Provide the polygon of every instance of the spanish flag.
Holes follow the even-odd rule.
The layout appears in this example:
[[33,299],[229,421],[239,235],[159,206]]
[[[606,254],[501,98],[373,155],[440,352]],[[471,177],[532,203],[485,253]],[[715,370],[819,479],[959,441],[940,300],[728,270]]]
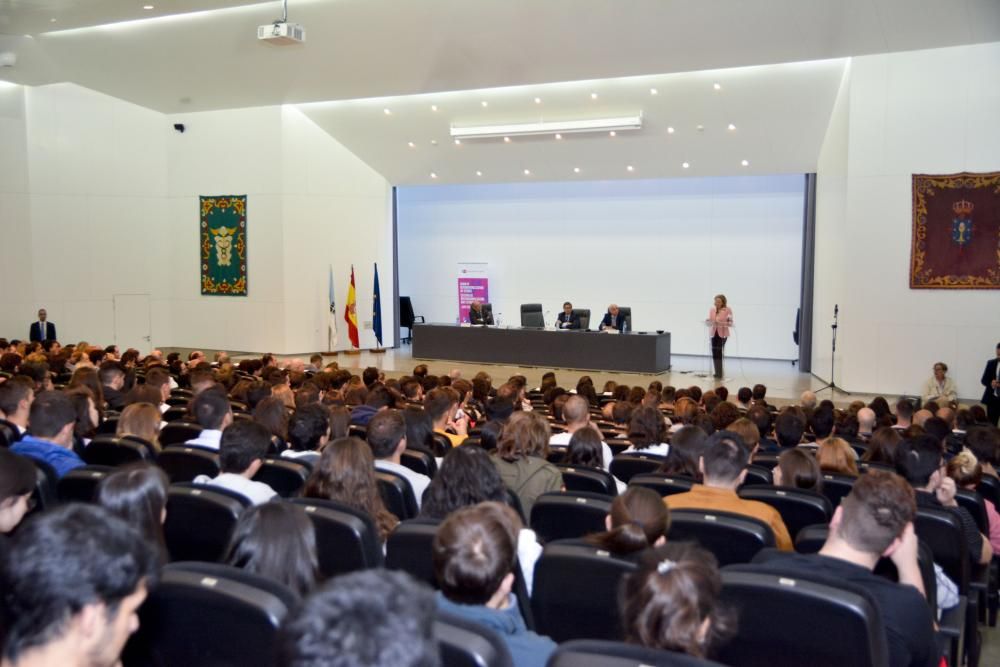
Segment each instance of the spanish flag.
[[360,348],[359,341],[358,323],[356,311],[356,298],[354,270],[352,265],[351,270],[351,274],[346,306],[344,314],[344,318],[348,327],[348,336],[354,348]]

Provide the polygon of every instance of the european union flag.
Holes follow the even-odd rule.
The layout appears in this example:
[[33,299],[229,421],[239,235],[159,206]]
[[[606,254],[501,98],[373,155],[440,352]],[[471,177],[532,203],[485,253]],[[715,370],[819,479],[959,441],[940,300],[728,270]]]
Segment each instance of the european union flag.
[[373,301],[373,313],[372,326],[374,334],[380,348],[383,342],[382,327],[381,302],[377,263],[375,263],[374,278]]

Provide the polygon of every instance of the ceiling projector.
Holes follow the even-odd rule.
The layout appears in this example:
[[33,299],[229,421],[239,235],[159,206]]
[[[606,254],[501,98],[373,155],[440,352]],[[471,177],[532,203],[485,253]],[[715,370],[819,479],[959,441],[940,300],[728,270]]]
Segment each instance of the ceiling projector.
[[257,30],[257,36],[258,40],[277,45],[301,44],[305,42],[305,30],[302,25],[283,21],[277,21],[271,24],[259,26]]

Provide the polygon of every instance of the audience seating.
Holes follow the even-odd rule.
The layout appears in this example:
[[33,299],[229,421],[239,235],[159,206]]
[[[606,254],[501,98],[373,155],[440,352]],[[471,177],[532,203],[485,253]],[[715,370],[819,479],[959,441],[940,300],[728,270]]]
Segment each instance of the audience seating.
[[157,465],[163,469],[172,483],[190,482],[200,475],[206,475],[210,477],[218,476],[220,472],[218,452],[200,447],[172,446],[163,449],[157,457]]
[[3,419],[0,419],[0,447],[10,447],[20,439],[20,434],[15,425]]
[[451,440],[443,434],[434,432],[436,433],[432,433],[432,440],[431,445],[435,456],[442,457],[452,448]]
[[96,430],[96,435],[112,435],[116,434],[119,417],[111,417],[105,416],[105,417],[98,426]]
[[441,663],[444,667],[514,667],[511,655],[504,640],[496,633],[488,628],[460,617],[439,611],[434,624],[434,635],[439,647]]
[[984,498],[976,491],[959,488],[956,493],[956,500],[959,506],[965,508],[971,515],[975,521],[980,533],[988,536],[990,531],[987,512]]
[[435,519],[415,518],[400,523],[386,540],[385,568],[403,571],[435,588],[437,584],[432,557],[432,546],[435,534],[441,522]]
[[355,424],[351,424],[348,428],[348,435],[350,436],[357,437],[363,440],[366,440],[367,434],[367,427]]
[[819,582],[748,571],[740,568],[722,570],[722,601],[738,612],[736,635],[721,648],[719,661],[733,667],[844,667],[883,667],[888,664],[888,649],[879,608],[868,593],[860,589],[844,587],[843,582]]
[[303,507],[313,523],[315,530],[319,565],[322,575],[327,578],[362,569],[378,567],[383,564],[383,553],[373,521],[366,513],[336,501],[306,498],[296,498],[288,501]]
[[54,468],[49,464],[31,457],[31,462],[35,465],[36,471],[35,487],[31,497],[35,505],[29,515],[47,510],[55,506],[57,498],[57,485],[58,477]]
[[436,474],[437,467],[435,458],[429,452],[407,448],[402,452],[400,464],[412,470],[431,478]]
[[993,502],[995,508],[1000,513],[1000,481],[988,475],[983,475],[977,490],[986,500]]
[[229,566],[203,563],[174,563],[164,568],[160,582],[139,610],[140,628],[127,644],[122,663],[134,667],[151,667],[155,665],[199,665],[257,667],[273,667],[275,658],[277,633],[283,620],[298,601],[297,596],[279,583]]
[[856,478],[851,476],[831,473],[823,473],[823,477],[822,494],[829,499],[832,507],[836,509],[842,499],[848,495],[853,487],[854,482]]
[[532,596],[532,606],[538,632],[560,642],[572,639],[623,639],[618,611],[618,592],[622,577],[636,569],[635,562],[614,556],[606,551],[590,545],[553,542],[546,546],[535,567]]
[[164,530],[167,548],[172,561],[183,561],[190,560],[214,562],[222,559],[231,534],[240,515],[250,503],[245,496],[217,487],[184,483],[171,485],[168,492],[167,515]]
[[186,411],[188,405],[192,399],[190,396],[182,395],[176,395],[172,394],[166,399],[165,403],[169,406],[174,407],[180,407]]
[[829,500],[820,494],[794,488],[754,485],[742,487],[737,493],[741,498],[763,502],[778,510],[793,540],[801,529],[812,524],[827,524],[832,516],[832,508]]
[[589,640],[573,640],[560,645],[555,654],[549,660],[547,667],[722,667],[720,663],[705,660],[679,653],[651,649],[633,644],[611,641]]
[[772,470],[777,466],[780,454],[768,452],[759,452],[752,457],[752,464]]
[[745,515],[724,512],[689,509],[679,509],[670,511],[671,523],[667,541],[695,541],[715,555],[720,567],[726,565],[750,562],[761,549],[775,546],[775,538],[772,530],[765,522]]
[[419,512],[412,487],[408,480],[400,475],[392,472],[376,469],[375,474],[381,496],[387,510],[401,520],[415,518]]
[[165,447],[176,444],[183,444],[189,440],[197,438],[201,434],[202,427],[194,423],[182,422],[169,422],[161,428],[159,439],[162,446]]
[[172,406],[163,413],[162,417],[163,421],[169,423],[183,421],[189,417],[189,411],[187,403],[181,404],[169,404]]
[[523,507],[518,496],[508,487],[506,487],[506,502],[518,515],[524,524],[527,524],[527,518],[524,512]]
[[542,304],[538,303],[521,304],[520,309],[520,323],[521,327],[545,328],[545,325]]
[[140,438],[133,436],[98,435],[85,447],[82,458],[89,464],[115,466],[143,462],[152,461],[155,455],[151,445]]
[[95,498],[97,487],[102,480],[113,471],[113,467],[102,465],[88,465],[67,472],[57,483],[56,487],[58,499],[62,502],[93,502]]
[[640,486],[649,488],[656,492],[662,496],[666,496],[689,491],[697,482],[692,479],[680,476],[667,475],[660,473],[648,473],[634,475],[629,482],[629,486]]
[[253,478],[254,481],[262,482],[268,485],[282,498],[289,498],[298,495],[303,488],[312,468],[308,463],[302,460],[277,457],[269,457],[263,460],[262,465]]
[[664,461],[664,457],[638,452],[626,454],[618,454],[613,457],[610,467],[611,474],[628,485],[633,476],[645,473],[651,473],[657,471]]
[[532,509],[530,520],[530,525],[542,543],[554,540],[576,538],[605,530],[605,518],[611,507],[611,498],[603,495],[583,492],[548,492],[538,497]]
[[760,485],[769,486],[773,484],[773,480],[771,470],[764,466],[752,464],[746,468],[746,475],[742,487],[756,486]]
[[558,464],[567,491],[580,491],[599,494],[613,497],[617,495],[617,486],[611,474],[602,469],[581,467]]

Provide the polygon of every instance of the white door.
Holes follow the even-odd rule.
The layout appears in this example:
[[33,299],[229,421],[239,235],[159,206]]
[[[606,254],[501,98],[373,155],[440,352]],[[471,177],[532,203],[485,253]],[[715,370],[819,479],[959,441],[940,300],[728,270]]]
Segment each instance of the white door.
[[120,294],[113,297],[114,303],[115,342],[122,352],[131,347],[137,349],[143,356],[151,351],[151,337],[150,294]]

